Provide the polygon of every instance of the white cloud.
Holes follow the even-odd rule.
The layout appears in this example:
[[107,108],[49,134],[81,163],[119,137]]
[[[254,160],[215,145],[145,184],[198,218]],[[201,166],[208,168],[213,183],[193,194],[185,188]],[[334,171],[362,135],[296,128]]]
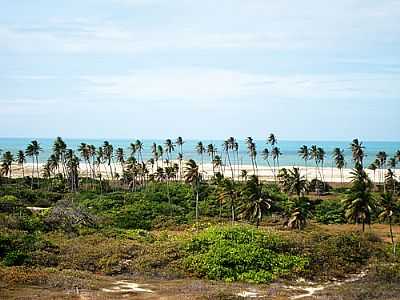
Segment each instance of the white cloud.
[[295,99],[303,101],[310,99],[315,99],[319,100],[336,98],[341,99],[359,98],[367,95],[372,98],[377,97],[389,98],[399,96],[400,88],[394,83],[400,81],[400,75],[396,76],[381,74],[345,74],[307,75],[274,76],[266,74],[254,74],[222,69],[190,68],[183,69],[170,69],[137,71],[129,74],[114,76],[85,76],[81,78],[86,82],[82,91],[84,96],[101,97],[115,99],[158,100],[162,99],[170,101],[187,102],[194,104],[199,102],[213,104],[215,100],[224,101],[231,101],[235,99],[250,101],[263,99],[267,100],[275,98],[284,99]]

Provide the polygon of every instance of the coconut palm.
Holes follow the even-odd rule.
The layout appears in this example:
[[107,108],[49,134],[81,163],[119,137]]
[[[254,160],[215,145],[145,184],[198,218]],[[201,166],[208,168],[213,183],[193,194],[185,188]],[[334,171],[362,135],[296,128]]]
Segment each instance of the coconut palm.
[[291,204],[290,213],[287,225],[290,228],[300,230],[304,228],[311,213],[309,208],[310,204],[307,198],[302,198],[298,197],[293,201],[292,199]]
[[125,173],[124,172],[124,168],[125,158],[124,149],[120,147],[116,149],[116,159],[119,164],[120,164],[121,168],[121,174]]
[[242,198],[242,202],[239,208],[240,212],[239,216],[248,220],[252,222],[256,221],[256,227],[258,228],[264,214],[272,207],[273,199],[270,194],[263,190],[263,186],[256,175],[252,175],[246,184],[241,194]]
[[378,217],[383,221],[387,220],[389,223],[389,228],[391,240],[393,248],[393,252],[395,256],[396,253],[396,245],[394,239],[392,227],[392,218],[394,214],[394,213],[398,208],[395,202],[394,198],[393,193],[385,193],[380,196],[380,206],[382,210]]
[[394,169],[396,169],[397,163],[396,157],[391,157],[390,159],[389,157],[388,164],[387,162],[389,168]]
[[140,162],[143,163],[143,158],[142,154],[144,145],[143,144],[138,138],[135,142],[135,150],[138,154],[138,160],[137,158],[138,162],[140,158]]
[[365,224],[370,224],[371,220],[371,215],[373,211],[374,207],[374,201],[373,196],[371,191],[372,187],[372,183],[367,174],[363,168],[360,162],[357,161],[355,167],[351,172],[352,178],[352,182],[351,193],[342,201],[344,205],[346,211],[345,216],[350,220],[354,220],[357,225],[361,220],[362,226],[362,231],[365,232]]
[[[237,200],[239,193],[236,185],[233,179],[226,178],[221,181],[221,182],[218,187],[219,188],[218,197],[219,201],[222,205],[223,202],[228,202],[230,206],[232,224],[234,223],[235,219],[235,211],[236,209],[235,204]],[[221,207],[220,209],[220,217],[221,215]]]
[[202,172],[204,172],[204,158],[203,160],[204,154],[206,151],[205,147],[204,147],[202,142],[201,141],[197,143],[196,148],[197,149],[195,149],[198,155],[200,155],[201,158]]
[[12,174],[12,163],[14,160],[13,154],[9,151],[7,151],[3,153],[1,168],[1,173],[10,178],[11,178]]
[[90,161],[90,151],[88,145],[85,143],[81,143],[79,147],[78,146],[78,151],[80,154],[80,155],[84,160],[86,168],[87,177],[89,177],[89,171],[88,169]]
[[182,138],[182,137],[179,136],[176,140],[176,145],[179,146],[179,151],[182,155],[183,157],[183,146],[184,142]]
[[385,176],[384,182],[385,186],[384,193],[386,193],[386,187],[389,187],[389,191],[391,190],[392,193],[396,194],[396,190],[397,180],[396,180],[394,172],[390,169],[388,169]]
[[344,152],[345,151],[339,148],[334,148],[333,152],[332,153],[332,157],[337,168],[339,169],[341,178],[341,182],[343,185],[343,168],[345,164]]
[[62,173],[65,178],[66,174],[65,158],[65,154],[67,147],[66,143],[65,143],[61,137],[57,137],[54,142],[53,144],[53,148],[52,149],[55,156],[59,161],[59,166],[61,163]]
[[269,169],[273,171],[274,180],[276,181],[276,177],[275,172],[272,168],[270,164],[269,159],[270,153],[268,148],[264,148],[266,149],[263,149],[261,153],[261,157],[267,162]]
[[325,182],[324,173],[324,163],[326,154],[323,148],[319,147],[318,148],[317,150],[318,154],[318,159],[321,164],[321,167],[322,171],[320,171],[321,180],[324,182]]
[[22,168],[22,176],[25,177],[24,169],[24,165],[26,161],[26,159],[25,154],[23,150],[19,150],[17,154],[17,158],[16,161],[18,165]]
[[292,170],[287,170],[287,172],[282,172],[284,173],[280,175],[282,176],[284,180],[282,181],[283,187],[285,191],[291,194],[296,194],[299,198],[304,196],[304,195],[308,190],[308,183],[304,176],[300,175],[299,168],[294,167]]
[[373,182],[375,182],[375,177],[376,171],[378,168],[377,164],[375,163],[377,162],[372,162],[368,167],[368,169],[373,171]]
[[216,145],[210,144],[208,144],[207,148],[207,152],[211,159],[212,166],[213,170],[213,175],[215,175],[214,161],[214,158],[216,154],[217,150],[215,146]]
[[310,157],[309,149],[308,149],[307,145],[302,145],[298,151],[299,156],[304,160],[306,171],[306,180],[308,180],[308,173],[307,164]]
[[113,147],[108,141],[104,141],[103,146],[103,154],[106,162],[109,167],[110,171],[111,179],[114,180],[114,176],[111,164],[113,160],[113,151],[114,153]]
[[191,184],[194,192],[196,196],[195,197],[195,209],[196,225],[198,222],[199,212],[198,208],[199,200],[199,190],[202,177],[201,173],[199,172],[199,168],[196,163],[193,159],[190,159],[190,160],[186,162],[185,172],[184,177],[185,175],[185,180],[186,182]]
[[171,139],[166,139],[165,143],[164,144],[164,148],[165,152],[167,155],[167,161],[168,161],[167,165],[169,165],[169,161],[171,160],[171,154],[174,150],[175,149],[175,145],[173,143]]
[[66,153],[66,165],[68,173],[68,177],[70,182],[70,188],[72,192],[76,192],[78,189],[79,179],[78,181],[79,167],[79,158],[75,155],[71,149],[68,149]]
[[273,147],[271,151],[271,155],[274,163],[274,169],[275,167],[275,160],[276,162],[277,168],[278,170],[278,174],[279,172],[279,158],[282,154],[279,148],[277,147]]
[[268,138],[268,143],[272,145],[270,146],[273,147],[278,143],[276,136],[272,133],[271,132]]
[[247,137],[245,141],[246,144],[248,149],[248,154],[250,158],[253,170],[253,175],[255,175],[255,168],[254,155],[256,152],[255,148],[255,144],[252,137]]
[[219,169],[218,173],[222,174],[222,159],[219,155],[215,155],[215,156],[212,162],[214,170],[215,169]]
[[319,171],[319,156],[318,147],[316,145],[312,145],[310,149],[310,158],[314,160],[315,164],[315,179],[317,179]]
[[162,146],[163,145],[158,145],[157,148],[158,157],[161,158],[161,161],[163,167],[164,155],[164,150]]
[[36,161],[37,179],[39,185],[39,167],[38,158],[40,154],[41,151],[43,151],[39,143],[35,140],[33,140],[27,147],[25,151],[25,153],[28,157],[32,157],[33,164],[32,167],[32,175],[31,188],[33,188],[33,184],[34,172],[35,161]]
[[352,153],[353,160],[355,164],[360,164],[362,168],[363,166],[363,160],[365,156],[364,149],[366,148],[362,145],[364,144],[357,139],[353,139],[352,144],[351,142],[350,146]]
[[386,187],[385,188],[384,177],[384,171],[383,171],[386,164],[387,159],[387,155],[385,151],[379,151],[376,156],[380,163],[379,165],[381,170],[380,169],[381,180],[384,184],[384,190]]

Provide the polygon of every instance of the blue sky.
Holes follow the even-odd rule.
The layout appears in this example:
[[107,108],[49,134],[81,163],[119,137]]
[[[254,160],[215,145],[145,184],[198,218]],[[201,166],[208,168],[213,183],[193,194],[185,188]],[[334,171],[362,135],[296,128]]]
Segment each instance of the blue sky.
[[20,0],[3,2],[0,17],[0,137],[53,137],[59,135],[66,137],[121,138],[162,138],[180,136],[188,138],[222,138],[233,135],[239,137],[251,135],[260,139],[273,130],[281,139],[347,140],[356,137],[366,140],[400,140],[400,0],[342,0],[333,1],[203,0],[87,0],[81,1]]

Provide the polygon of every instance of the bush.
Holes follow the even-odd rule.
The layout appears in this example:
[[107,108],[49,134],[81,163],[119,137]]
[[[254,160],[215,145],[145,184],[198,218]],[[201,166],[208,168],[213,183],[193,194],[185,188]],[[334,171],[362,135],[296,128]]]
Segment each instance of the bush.
[[276,235],[270,233],[266,234],[260,231],[243,227],[233,228],[225,228],[215,227],[206,230],[195,237],[186,245],[186,250],[188,255],[184,260],[184,265],[186,269],[201,277],[205,277],[211,279],[221,279],[227,281],[268,282],[279,277],[288,277],[303,272],[308,260],[300,256],[292,255],[289,251],[290,247],[288,243]]
[[345,215],[344,209],[340,202],[339,201],[331,200],[325,200],[315,206],[315,213],[314,215],[316,220],[321,223],[326,224],[340,224],[345,223],[346,220]]

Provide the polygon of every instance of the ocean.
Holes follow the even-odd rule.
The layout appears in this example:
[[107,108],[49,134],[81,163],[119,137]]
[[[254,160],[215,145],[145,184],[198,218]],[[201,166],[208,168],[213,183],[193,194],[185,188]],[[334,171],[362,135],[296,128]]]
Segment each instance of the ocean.
[[[304,166],[304,161],[298,156],[297,152],[302,145],[308,145],[306,146],[316,145],[323,148],[327,154],[325,162],[325,166],[329,167],[332,163],[332,151],[336,146],[345,150],[346,167],[351,167],[353,163],[351,158],[350,141],[291,141],[279,140],[277,145],[282,153],[279,159],[281,166],[291,166],[293,165]],[[366,155],[365,161],[365,165],[370,164],[376,157],[377,151],[385,151],[391,158],[400,148],[400,142],[393,142],[363,141]],[[0,149],[3,151],[10,151],[15,154],[19,150],[25,150],[27,145],[35,138],[0,138]],[[184,140],[183,151],[184,159],[193,159],[199,162],[201,158],[197,153],[195,148],[199,140]],[[70,149],[76,150],[81,142],[94,145],[97,147],[103,145],[104,139],[68,139],[64,139]],[[40,162],[45,162],[51,153],[54,139],[44,138],[37,139],[43,149],[39,157]],[[124,148],[126,155],[129,154],[129,144],[134,143],[136,139],[109,139],[108,141],[116,148],[120,147]],[[239,158],[242,164],[251,164],[247,151],[247,148],[244,140],[238,140],[239,146]],[[164,145],[164,140],[154,140],[145,139],[141,140],[144,145],[143,158],[147,159],[151,157],[151,146],[153,142]],[[265,140],[255,140],[257,151],[257,161],[258,165],[267,165],[260,155],[262,150],[267,147],[270,149]],[[217,147],[218,151],[222,150],[223,140],[202,140],[204,147],[211,143]],[[177,146],[172,154],[172,159],[176,159],[179,149]],[[210,162],[208,155],[204,154],[204,163]],[[308,162],[308,166],[312,166],[312,162]],[[273,159],[270,159],[271,164]]]

